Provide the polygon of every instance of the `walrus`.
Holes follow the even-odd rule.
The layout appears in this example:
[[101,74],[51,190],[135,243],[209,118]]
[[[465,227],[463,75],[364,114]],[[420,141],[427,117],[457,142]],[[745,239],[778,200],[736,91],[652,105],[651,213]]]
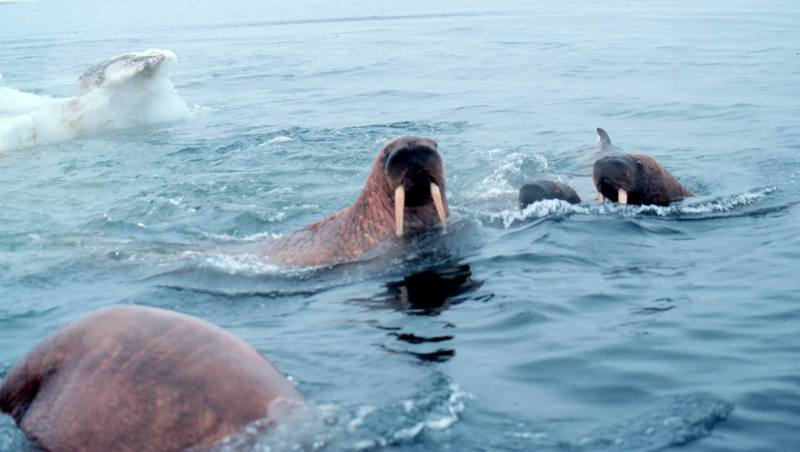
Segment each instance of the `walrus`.
[[624,154],[624,155],[604,157],[596,161],[593,167],[593,181],[599,193],[598,200],[603,203],[606,199],[623,204],[648,205],[666,205],[694,195],[669,172],[653,158],[645,155],[637,154]]
[[563,200],[572,204],[580,204],[581,200],[577,193],[569,185],[560,182],[545,180],[538,180],[534,182],[525,184],[519,189],[519,206],[522,209],[535,202],[544,200],[555,199]]
[[206,447],[240,431],[251,422],[266,419],[267,428],[279,421],[277,413],[289,413],[304,403],[301,395],[277,369],[252,347],[226,331],[199,319],[169,311],[148,307],[116,306],[101,310],[76,321],[40,344],[12,369],[0,386],[0,410],[9,414],[26,434],[47,451],[171,451]]
[[435,140],[417,136],[403,136],[390,141],[378,152],[364,188],[354,204],[320,221],[282,238],[277,239],[263,246],[261,252],[284,265],[297,266],[329,265],[355,261],[365,253],[387,239],[412,235],[438,227],[446,228],[449,209],[445,191],[445,175],[444,166]]
[[68,140],[99,131],[180,119],[187,115],[187,105],[178,95],[168,77],[169,69],[177,60],[176,54],[168,50],[151,49],[145,51],[120,54],[92,66],[79,77],[76,96],[66,98],[56,98],[18,91],[10,88],[0,88],[0,151]]

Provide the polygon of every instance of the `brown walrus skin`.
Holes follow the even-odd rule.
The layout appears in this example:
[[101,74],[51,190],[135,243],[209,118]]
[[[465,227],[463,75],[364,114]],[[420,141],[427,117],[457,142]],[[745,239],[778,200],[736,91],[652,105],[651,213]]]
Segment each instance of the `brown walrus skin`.
[[572,204],[580,204],[581,200],[577,193],[569,185],[560,182],[545,180],[537,180],[534,182],[525,184],[520,188],[518,197],[520,209],[523,209],[529,205],[542,200],[562,200]]
[[[354,204],[322,220],[283,238],[277,239],[265,245],[261,252],[283,264],[294,266],[328,265],[354,261],[372,248],[396,235],[395,198],[398,187],[402,186],[405,194],[405,207],[403,211],[403,235],[409,235],[431,229],[447,221],[448,207],[445,191],[445,179],[443,163],[438,151],[436,142],[428,138],[413,136],[405,136],[389,141],[377,154],[370,174],[362,192]],[[432,195],[431,183],[435,184],[441,193],[442,211],[438,212]]]
[[123,306],[104,309],[79,320],[37,346],[7,376],[0,386],[0,410],[11,415],[23,431],[47,451],[175,451],[193,447],[205,447],[239,431],[249,423],[267,417],[277,405],[273,401],[302,404],[302,397],[288,380],[252,347],[218,327],[193,317],[154,308]]
[[[654,159],[646,155],[634,154],[626,154],[617,156],[604,157],[596,161],[593,167],[593,182],[603,198],[616,202],[639,205],[659,205],[664,206],[687,197],[695,196],[668,171]],[[619,200],[622,189],[627,199]]]

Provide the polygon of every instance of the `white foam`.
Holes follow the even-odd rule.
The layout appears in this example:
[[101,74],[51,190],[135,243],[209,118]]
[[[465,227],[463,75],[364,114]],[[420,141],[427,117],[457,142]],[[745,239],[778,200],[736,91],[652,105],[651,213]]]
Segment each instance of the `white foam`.
[[288,136],[277,136],[265,142],[258,145],[258,147],[262,147],[271,144],[277,143],[281,143],[293,141],[293,138],[292,138]]
[[[101,74],[99,78],[103,82],[94,84],[84,81],[85,73],[81,80],[83,93],[75,97],[60,99],[28,93],[8,88],[0,88],[0,151],[60,142],[106,130],[118,129],[183,119],[189,114],[186,103],[181,99],[168,76],[169,67],[177,60],[171,51],[149,50],[115,57],[112,64],[105,65],[101,64],[89,70]],[[158,57],[158,65],[126,64],[125,57],[140,58],[144,55]]]
[[507,229],[521,222],[557,215],[568,215],[572,214],[587,215],[616,215],[625,217],[650,216],[654,215],[662,217],[675,216],[698,216],[728,213],[756,203],[775,191],[776,187],[768,186],[750,190],[746,192],[709,199],[702,199],[694,201],[690,199],[667,206],[644,205],[640,206],[611,203],[590,205],[586,204],[573,205],[561,200],[545,200],[532,203],[522,210],[514,209],[509,209],[499,212],[487,213],[483,215],[491,223],[500,223]]
[[[480,200],[488,200],[511,194],[516,194],[518,190],[518,185],[523,176],[523,170],[528,163],[534,161],[541,171],[546,171],[550,165],[544,156],[537,154],[532,155],[521,152],[512,152],[502,157],[501,162],[490,175],[481,180],[475,187],[477,189],[471,195]],[[494,149],[487,152],[492,158],[503,151],[500,149]]]
[[352,433],[356,431],[364,422],[367,416],[375,412],[375,408],[371,406],[360,406],[354,418],[348,422],[347,426],[347,430]]
[[235,275],[239,274],[252,275],[275,274],[283,271],[283,268],[265,260],[264,256],[256,254],[233,254],[196,252],[194,251],[188,251],[183,254],[185,258],[198,259],[200,264],[230,274]]
[[216,234],[203,232],[203,235],[214,240],[225,241],[250,242],[258,242],[266,240],[274,240],[283,237],[284,235],[279,233],[265,232],[257,233],[243,237],[240,237],[227,234]]

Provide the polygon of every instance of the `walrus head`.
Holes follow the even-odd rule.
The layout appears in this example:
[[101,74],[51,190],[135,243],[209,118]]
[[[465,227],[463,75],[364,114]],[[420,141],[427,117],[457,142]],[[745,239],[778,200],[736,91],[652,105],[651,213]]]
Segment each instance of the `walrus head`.
[[593,181],[600,194],[600,202],[606,199],[623,204],[642,204],[665,205],[694,195],[654,159],[646,155],[634,154],[626,154],[617,156],[605,157],[596,161],[593,167]]
[[538,180],[531,183],[526,183],[520,188],[518,196],[519,205],[521,209],[525,209],[528,205],[545,200],[562,200],[572,204],[580,204],[581,200],[578,194],[569,185],[559,182],[544,180]]
[[446,229],[448,209],[445,193],[445,178],[443,161],[437,149],[437,142],[427,138],[414,136],[405,136],[393,140],[386,144],[379,155],[379,159],[382,161],[386,184],[394,205],[395,232],[398,237],[403,236],[405,232],[429,228],[438,221]]
[[285,237],[270,242],[262,251],[277,261],[289,265],[325,265],[355,261],[384,241],[394,236],[402,237],[431,230],[439,226],[447,227],[448,206],[445,190],[445,173],[442,159],[437,149],[437,143],[431,139],[413,136],[405,136],[390,141],[377,153],[365,185],[354,204]]
[[638,179],[640,178],[640,174],[646,170],[645,166],[641,159],[637,159],[627,155],[600,158],[595,162],[593,168],[593,178],[595,186],[603,197],[612,201],[626,204],[627,200],[628,194],[636,191]]

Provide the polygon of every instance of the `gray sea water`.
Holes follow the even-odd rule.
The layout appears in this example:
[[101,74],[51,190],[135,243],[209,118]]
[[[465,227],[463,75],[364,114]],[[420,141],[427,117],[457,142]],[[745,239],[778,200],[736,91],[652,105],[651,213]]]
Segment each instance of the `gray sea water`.
[[[168,75],[186,110],[181,119],[96,132],[77,139],[0,150],[0,377],[36,343],[73,319],[111,303],[131,303],[172,309],[214,322],[254,345],[282,369],[317,408],[314,418],[267,435],[230,439],[227,449],[263,450],[642,451],[681,448],[694,451],[800,451],[800,228],[800,4],[795,1],[536,1],[361,2],[351,1],[108,2],[43,0],[26,2],[0,1],[0,84],[10,92],[62,98],[75,95],[78,77],[87,67],[119,53],[154,48],[174,50],[179,59]],[[421,238],[405,256],[330,268],[288,271],[227,250],[289,233],[351,203],[361,190],[374,155],[384,141],[402,134],[422,134],[438,140],[447,169],[453,224],[446,236]],[[590,173],[595,127],[605,127],[619,151],[654,155],[698,196],[666,208],[593,204]],[[570,182],[588,202],[578,207],[544,202],[519,213],[514,200],[520,184],[542,176]],[[8,417],[0,417],[0,451],[24,448],[24,436]],[[0,124],[21,106],[0,95]]]

